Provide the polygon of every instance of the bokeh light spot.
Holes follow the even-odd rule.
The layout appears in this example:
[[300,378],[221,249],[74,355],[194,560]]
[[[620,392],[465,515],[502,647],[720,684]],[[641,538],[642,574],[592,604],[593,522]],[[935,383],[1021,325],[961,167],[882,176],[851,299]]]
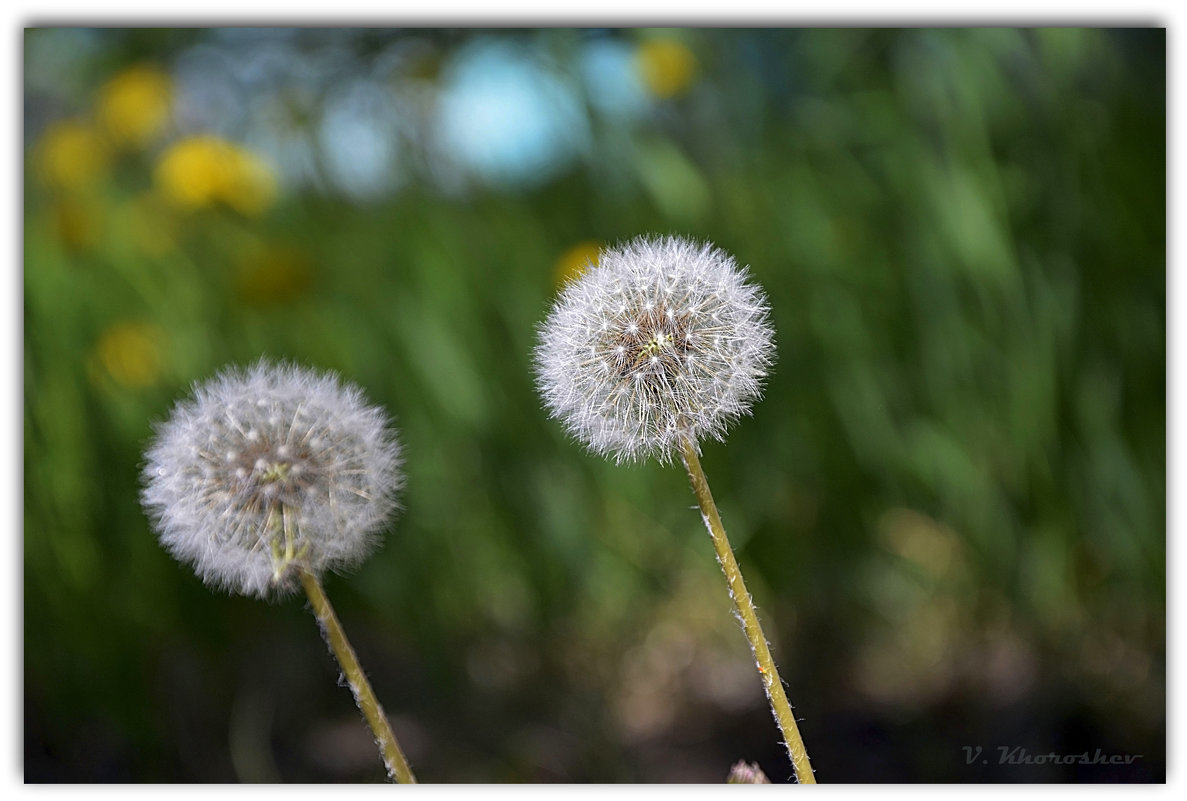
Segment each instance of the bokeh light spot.
[[172,84],[169,76],[156,67],[148,65],[137,65],[120,73],[103,86],[98,95],[97,115],[111,140],[117,144],[143,148],[160,136],[169,120],[172,100]]
[[107,143],[93,125],[86,121],[77,119],[68,119],[53,124],[46,131],[40,143],[37,161],[43,179],[50,185],[70,190],[81,189],[96,182],[109,168],[111,156]]
[[121,322],[113,325],[103,332],[96,346],[96,354],[101,365],[116,382],[128,388],[137,388],[150,385],[156,381],[160,373],[160,343],[164,333],[158,326],[137,322]]
[[227,141],[212,136],[197,136],[178,141],[163,155],[156,169],[155,180],[162,193],[171,201],[184,208],[196,209],[221,202],[246,215],[258,215],[270,206],[276,196],[276,178],[270,167],[254,154]]
[[602,243],[591,240],[586,240],[577,243],[564,251],[558,258],[554,267],[554,283],[559,286],[580,277],[589,268],[597,265]]
[[661,98],[673,97],[686,91],[694,80],[697,70],[697,59],[688,46],[677,40],[667,37],[650,39],[640,44],[637,53],[637,64],[644,83],[651,92]]

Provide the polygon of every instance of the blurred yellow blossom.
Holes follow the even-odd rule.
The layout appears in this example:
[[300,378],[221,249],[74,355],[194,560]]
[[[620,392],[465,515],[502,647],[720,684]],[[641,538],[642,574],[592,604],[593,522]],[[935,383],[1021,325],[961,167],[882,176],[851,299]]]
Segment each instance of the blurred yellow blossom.
[[587,239],[578,243],[569,248],[558,257],[554,267],[554,282],[558,287],[581,276],[589,266],[597,266],[601,243]]
[[98,243],[100,234],[103,229],[103,209],[97,201],[83,196],[67,195],[51,203],[50,208],[54,237],[69,249],[77,252],[93,249]]
[[100,89],[97,102],[97,116],[111,139],[115,144],[143,147],[149,144],[163,132],[170,115],[172,96],[172,84],[168,75],[154,66],[138,65],[121,72]]
[[305,293],[311,284],[313,271],[310,258],[301,250],[290,245],[268,243],[249,248],[239,262],[239,271],[235,282],[237,292],[242,299],[249,303],[260,305],[290,301]]
[[57,121],[48,127],[37,146],[35,156],[35,163],[43,179],[52,186],[67,189],[81,189],[94,183],[107,171],[111,160],[110,150],[104,139],[92,124],[79,118]]
[[178,237],[178,225],[177,214],[155,191],[147,190],[123,202],[120,209],[132,241],[140,253],[155,257],[160,257],[175,249]]
[[95,355],[101,367],[119,384],[131,388],[148,386],[158,379],[161,365],[160,343],[164,333],[157,325],[135,322],[121,322],[112,325],[101,334],[95,349]]
[[276,196],[276,178],[271,168],[254,154],[227,141],[211,136],[196,136],[176,142],[163,154],[155,172],[156,184],[169,200],[185,208],[198,208],[222,202],[246,215],[258,215],[270,206]]
[[636,53],[637,65],[644,83],[651,92],[662,99],[682,93],[692,84],[697,68],[697,62],[693,52],[683,43],[673,38],[653,38],[645,41],[639,45]]

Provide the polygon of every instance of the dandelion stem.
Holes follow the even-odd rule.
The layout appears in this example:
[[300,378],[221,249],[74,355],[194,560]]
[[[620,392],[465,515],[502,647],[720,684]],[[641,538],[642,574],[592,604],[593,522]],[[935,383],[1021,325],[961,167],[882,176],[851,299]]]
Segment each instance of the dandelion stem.
[[747,590],[698,457],[696,445],[690,437],[685,437],[681,444],[683,460],[693,489],[726,579],[746,636],[750,643],[774,717],[781,730],[797,779],[801,783],[816,783],[810,762],[782,683],[750,595]]
[[371,728],[390,776],[400,783],[415,784],[416,780],[369,682],[317,576],[304,569],[300,569],[300,577],[324,636],[341,667],[352,691],[357,705]]

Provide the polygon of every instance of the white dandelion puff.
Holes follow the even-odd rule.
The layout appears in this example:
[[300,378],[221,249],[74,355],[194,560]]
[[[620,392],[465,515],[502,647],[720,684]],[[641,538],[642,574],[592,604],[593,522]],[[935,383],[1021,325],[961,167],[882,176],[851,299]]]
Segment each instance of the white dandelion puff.
[[695,442],[706,436],[722,440],[731,422],[749,411],[774,360],[774,339],[766,296],[728,254],[713,246],[673,237],[641,237],[602,252],[597,265],[566,286],[539,331],[539,343],[534,354],[538,383],[547,411],[593,451],[623,462],[655,457],[665,463],[678,454],[686,437]]
[[163,546],[178,560],[191,566],[207,584],[246,595],[264,597],[296,590],[299,568],[316,575],[357,565],[375,548],[379,533],[396,509],[396,495],[402,483],[400,446],[383,410],[367,405],[360,390],[333,376],[290,365],[275,365],[262,361],[246,369],[229,368],[194,390],[193,397],[178,403],[146,452],[142,501]]
[[539,330],[539,342],[534,352],[537,380],[546,408],[577,438],[598,454],[612,456],[619,462],[655,457],[665,463],[678,454],[686,469],[773,712],[800,782],[816,781],[789,702],[700,463],[698,441],[705,436],[723,439],[730,424],[750,409],[774,360],[774,337],[767,298],[730,256],[713,246],[676,238],[642,237],[600,253],[598,265],[567,285]]

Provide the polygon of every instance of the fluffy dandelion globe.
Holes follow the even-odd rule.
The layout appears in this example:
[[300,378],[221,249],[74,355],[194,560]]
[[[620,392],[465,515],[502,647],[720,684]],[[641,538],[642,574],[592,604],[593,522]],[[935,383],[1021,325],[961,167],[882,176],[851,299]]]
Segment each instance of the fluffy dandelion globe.
[[729,255],[713,246],[673,237],[641,237],[602,252],[598,265],[567,285],[540,330],[534,361],[541,394],[550,414],[593,451],[621,462],[652,458],[668,462],[687,438],[695,443],[704,436],[722,439],[730,424],[749,410],[774,359],[774,339],[766,297]]
[[722,440],[731,422],[749,411],[774,360],[774,336],[766,297],[729,255],[711,245],[672,237],[641,237],[601,253],[598,265],[567,285],[540,329],[534,356],[539,388],[549,413],[592,450],[622,462],[654,457],[665,463],[678,454],[685,467],[769,701],[799,781],[815,783],[812,768],[758,616],[731,547],[699,459],[699,440],[706,435]]
[[195,389],[193,398],[179,402],[147,451],[142,500],[164,547],[179,561],[189,564],[207,584],[242,594],[265,597],[295,590],[297,571],[304,569],[315,575],[356,565],[372,551],[380,531],[393,513],[402,479],[399,443],[383,411],[366,403],[359,388],[341,383],[336,376],[289,365],[275,365],[262,361],[246,369],[230,368]]

